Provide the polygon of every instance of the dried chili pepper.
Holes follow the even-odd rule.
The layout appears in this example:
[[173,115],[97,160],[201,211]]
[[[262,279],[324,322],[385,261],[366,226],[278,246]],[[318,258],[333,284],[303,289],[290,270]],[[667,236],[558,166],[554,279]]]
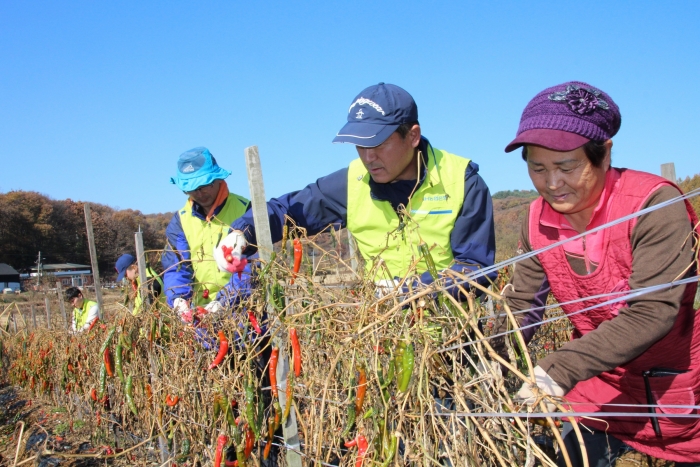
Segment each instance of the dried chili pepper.
[[217,440],[217,444],[215,454],[214,467],[221,467],[223,449],[228,442],[228,437],[224,434],[220,434]]
[[259,324],[255,315],[252,311],[248,310],[248,317],[250,322],[254,329],[257,334],[262,334],[262,330]]
[[301,242],[298,238],[293,239],[293,244],[294,260],[292,277],[290,283],[293,284],[296,277],[300,269],[302,259],[303,249]]
[[275,427],[275,421],[273,417],[269,417],[268,422],[268,431],[267,442],[264,449],[263,454],[263,459],[268,460],[274,437]]
[[362,413],[362,407],[365,396],[367,385],[367,381],[366,372],[364,366],[358,364],[359,380],[358,389],[357,389],[355,406],[356,414]]
[[297,332],[295,328],[290,328],[289,335],[292,347],[293,366],[294,372],[295,377],[299,377],[301,373],[302,366],[300,345],[299,342]]
[[268,369],[271,388],[272,394],[274,398],[278,398],[277,375],[277,367],[279,351],[279,347],[273,347],[271,353],[268,365]]
[[218,331],[219,343],[219,349],[217,354],[215,358],[208,368],[210,370],[214,368],[220,364],[224,359],[228,353],[229,343],[226,337],[222,331]]
[[179,400],[179,396],[174,396],[170,394],[169,393],[166,397],[165,402],[167,406],[172,407],[176,406],[178,404]]
[[288,376],[286,389],[285,394],[286,403],[282,419],[282,423],[285,424],[290,413],[291,409],[293,394],[294,377],[292,373],[289,373]]
[[110,356],[109,348],[105,348],[103,352],[103,356],[104,364],[106,371],[108,377],[113,377],[114,375],[114,371],[112,363],[111,354]]
[[133,412],[134,416],[138,416],[138,411],[133,399],[133,384],[132,375],[129,375],[126,381],[125,388],[125,395],[128,407]]

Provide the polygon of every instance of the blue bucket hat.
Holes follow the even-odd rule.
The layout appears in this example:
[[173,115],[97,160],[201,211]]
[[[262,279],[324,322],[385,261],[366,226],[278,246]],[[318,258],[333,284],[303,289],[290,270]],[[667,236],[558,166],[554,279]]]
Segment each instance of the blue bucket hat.
[[193,191],[202,186],[208,185],[217,179],[225,179],[232,173],[218,166],[216,160],[206,147],[198,147],[185,152],[181,154],[177,163],[178,172],[176,177],[170,179],[171,183],[175,184],[183,191],[188,192]]
[[118,273],[117,282],[121,281],[124,278],[127,268],[136,262],[136,258],[132,255],[128,254],[124,254],[119,257],[116,263],[115,268]]
[[375,147],[381,144],[403,123],[418,123],[418,112],[416,103],[409,93],[396,85],[381,83],[368,87],[355,97],[349,109],[346,123],[334,138],[333,143],[348,143],[366,147]]

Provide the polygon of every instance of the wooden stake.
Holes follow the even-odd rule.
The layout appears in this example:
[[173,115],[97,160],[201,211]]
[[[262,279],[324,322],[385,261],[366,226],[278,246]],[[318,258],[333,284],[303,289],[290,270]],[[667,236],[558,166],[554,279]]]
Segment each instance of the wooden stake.
[[37,326],[35,308],[34,304],[33,304],[30,305],[31,311],[31,316],[33,325],[33,329],[36,330],[37,328]]
[[95,245],[93,230],[90,207],[88,203],[84,203],[84,207],[86,227],[90,253],[92,270],[96,297],[100,319],[104,319],[103,314],[103,303],[99,275],[97,256]]
[[[252,146],[245,149],[245,156],[251,199],[259,255],[262,260],[269,261],[273,249],[264,186],[262,170],[257,146]],[[286,459],[288,467],[301,467],[300,444],[295,411],[291,411],[286,424],[282,426],[286,447]],[[288,383],[289,363],[289,357],[286,350],[287,346],[276,336],[272,341],[280,350],[280,355],[277,366],[278,385],[285,388]],[[279,391],[279,399],[283,408],[292,401],[286,401],[284,391]],[[267,310],[269,316],[276,315],[276,311],[268,301]],[[275,329],[270,329],[271,335],[276,335]],[[268,297],[272,296],[271,292]]]
[[62,285],[61,281],[56,281],[56,288],[57,290],[59,307],[65,323],[67,329],[70,329],[70,323],[67,316],[65,306],[64,299],[63,301]]
[[51,315],[49,298],[47,296],[45,299],[45,305],[46,319],[47,329],[51,329]]

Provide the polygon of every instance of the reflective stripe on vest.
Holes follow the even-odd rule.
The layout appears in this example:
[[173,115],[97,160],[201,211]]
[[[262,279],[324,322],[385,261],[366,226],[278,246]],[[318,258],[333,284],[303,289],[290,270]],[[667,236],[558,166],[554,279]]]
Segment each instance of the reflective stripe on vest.
[[97,303],[93,301],[89,301],[84,299],[82,307],[79,309],[74,307],[74,317],[76,324],[76,330],[80,330],[87,322],[89,311],[92,306],[97,306]]
[[[371,197],[369,184],[370,176],[359,158],[350,163],[348,174],[347,227],[352,234],[365,261],[366,274],[374,280],[391,277],[404,277],[410,274],[421,274],[427,270],[426,263],[421,257],[418,247],[422,240],[428,245],[438,270],[448,268],[454,260],[450,239],[455,221],[461,210],[464,198],[464,175],[470,160],[430,147],[428,157],[427,174],[422,184],[410,199],[404,226],[400,228],[400,220],[389,201],[379,201]],[[381,268],[377,267],[379,257],[383,260],[389,271],[390,276]]]
[[[164,292],[164,287],[163,283],[162,278],[155,273],[152,268],[148,267],[147,266],[146,271],[147,282],[152,279],[156,281],[160,284],[161,288],[161,294],[157,297],[157,301],[161,307],[166,304],[166,295]],[[134,316],[138,315],[142,311],[141,307],[143,300],[141,294],[141,288],[140,277],[138,274],[136,277],[137,292],[134,301],[134,306],[132,312]]]
[[[179,212],[182,228],[190,248],[191,262],[194,271],[193,296],[193,305],[203,306],[215,298],[217,292],[230,281],[231,273],[219,271],[213,256],[213,251],[221,239],[228,234],[231,223],[244,214],[249,203],[247,199],[234,194],[230,194],[222,210],[208,222],[192,215],[192,206],[189,200]],[[202,293],[205,289],[209,291],[208,299],[203,297]]]

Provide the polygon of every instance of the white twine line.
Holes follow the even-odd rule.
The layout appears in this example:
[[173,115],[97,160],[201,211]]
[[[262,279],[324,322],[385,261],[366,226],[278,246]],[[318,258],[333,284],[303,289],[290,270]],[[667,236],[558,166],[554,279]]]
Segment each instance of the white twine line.
[[432,414],[434,416],[468,418],[541,418],[552,417],[561,419],[574,417],[601,418],[700,418],[700,414],[674,414],[639,412],[532,412],[522,413],[500,412],[491,412],[481,413],[465,412],[443,413],[436,412]]

